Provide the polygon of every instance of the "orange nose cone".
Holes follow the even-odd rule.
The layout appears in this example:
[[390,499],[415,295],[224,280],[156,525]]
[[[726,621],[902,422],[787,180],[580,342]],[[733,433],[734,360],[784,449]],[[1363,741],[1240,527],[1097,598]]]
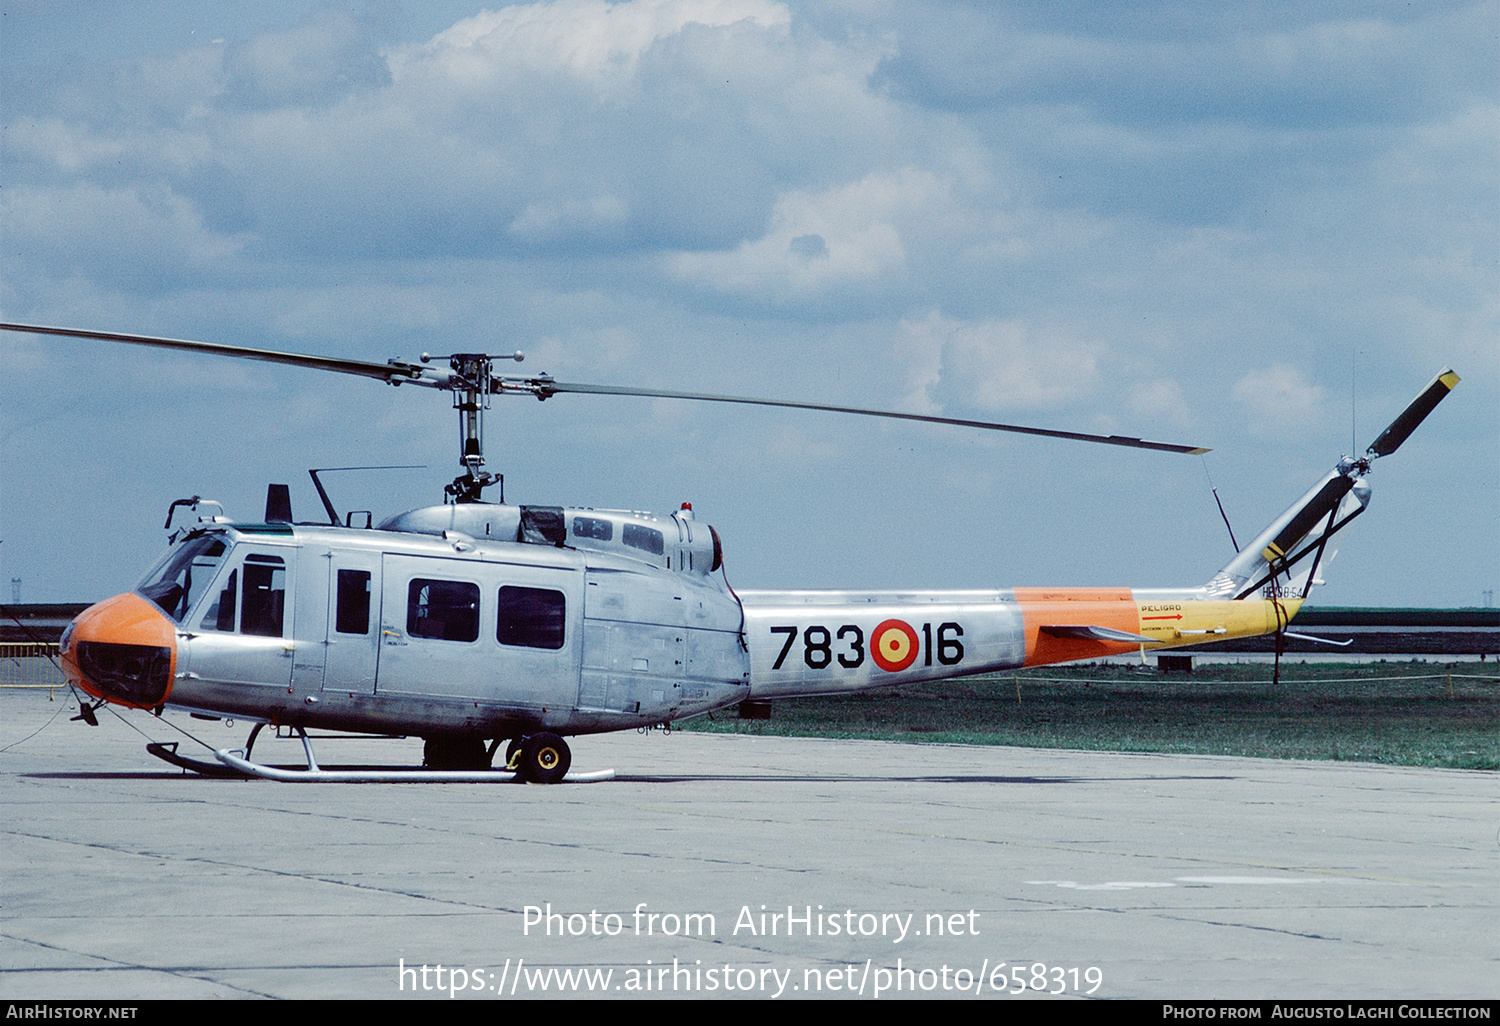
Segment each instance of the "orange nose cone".
[[91,695],[116,703],[139,708],[154,708],[164,703],[171,689],[176,661],[176,627],[152,602],[129,592],[95,604],[75,618],[65,634],[61,658],[66,676]]

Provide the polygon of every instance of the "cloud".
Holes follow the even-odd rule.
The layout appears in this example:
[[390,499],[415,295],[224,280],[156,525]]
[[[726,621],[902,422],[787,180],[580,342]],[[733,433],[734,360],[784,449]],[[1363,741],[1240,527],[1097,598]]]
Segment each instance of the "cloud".
[[881,78],[911,100],[947,109],[974,111],[1014,105],[1070,108],[1087,119],[1161,128],[1237,123],[1267,129],[1401,122],[1433,112],[1447,101],[1456,82],[1473,91],[1484,91],[1493,77],[1493,9],[1480,2],[1429,4],[1416,13],[1406,3],[1285,5],[1274,11],[1133,5],[1108,13],[1089,7],[1085,19],[1064,8],[1040,12],[1021,5],[910,7],[903,13],[900,51],[883,65]]
[[642,55],[659,41],[682,32],[689,24],[717,28],[748,22],[759,28],[784,28],[791,19],[786,6],[767,0],[636,0],[615,4],[594,0],[556,0],[552,2],[513,5],[464,19],[421,46],[392,49],[388,56],[392,78],[402,85],[420,79],[467,91],[485,91],[535,75],[565,75],[604,91],[615,90],[635,73]]
[[1140,384],[1131,389],[1128,394],[1127,405],[1133,415],[1183,428],[1191,426],[1193,420],[1188,402],[1180,384],[1174,379],[1162,378]]
[[1245,375],[1236,382],[1232,390],[1232,398],[1240,407],[1250,430],[1259,436],[1282,437],[1303,432],[1311,425],[1320,424],[1325,414],[1323,406],[1324,394],[1322,389],[1306,381],[1301,370],[1287,364],[1277,364]]
[[[792,31],[790,10],[767,0],[565,0],[511,6],[465,19],[424,43],[378,49],[373,35],[348,16],[330,13],[286,31],[141,61],[117,74],[112,85],[125,118],[83,104],[70,116],[35,121],[19,150],[37,162],[37,176],[86,174],[116,183],[150,178],[193,200],[208,224],[253,227],[266,252],[316,259],[402,258],[436,253],[475,256],[557,252],[724,249],[764,228],[776,196],[870,174],[870,155],[891,138],[893,106],[866,88],[878,51]],[[872,236],[829,255],[835,267],[880,256],[882,227],[870,225]]]
[[151,279],[156,286],[163,281],[180,282],[185,275],[201,274],[205,268],[222,266],[241,251],[245,239],[216,233],[205,227],[200,211],[188,200],[164,188],[147,186],[106,188],[84,183],[63,188],[11,187],[0,194],[0,220],[6,224],[6,246],[26,252],[33,265],[45,264],[61,275],[75,274],[86,268],[91,275]]
[[293,104],[317,104],[347,93],[351,88],[384,86],[391,78],[386,62],[376,50],[376,42],[370,30],[347,12],[329,9],[314,14],[311,19],[286,31],[262,33],[243,43],[225,47],[225,96],[231,103],[260,107]]
[[1275,210],[1282,196],[1360,172],[1396,132],[1432,119],[1473,98],[1492,98],[1496,70],[1494,7],[1483,3],[1457,2],[1411,6],[1403,3],[1278,5],[1268,11],[1241,7],[1208,13],[1183,5],[1117,5],[1119,11],[1048,9],[1030,5],[930,5],[902,10],[899,51],[883,64],[874,81],[905,101],[987,126],[992,145],[1025,151],[1050,204],[1120,212],[1184,224],[1224,223],[1251,211]]
[[1052,408],[1085,397],[1094,390],[1100,353],[1097,347],[1080,342],[1062,329],[1038,329],[1020,320],[983,320],[971,322],[950,319],[935,311],[922,321],[902,321],[899,333],[901,355],[909,367],[906,407],[920,413],[970,409],[991,413]]
[[582,199],[566,199],[559,201],[535,201],[529,204],[512,220],[507,229],[510,236],[524,242],[555,241],[589,236],[601,231],[605,232],[628,221],[629,210],[625,202],[616,196],[605,194]]
[[778,198],[764,234],[727,252],[676,253],[666,261],[671,274],[709,289],[749,297],[773,305],[851,288],[873,288],[902,269],[907,261],[902,229],[947,202],[947,188],[934,174],[910,169],[894,173],[872,173],[859,181],[817,192],[793,191]]

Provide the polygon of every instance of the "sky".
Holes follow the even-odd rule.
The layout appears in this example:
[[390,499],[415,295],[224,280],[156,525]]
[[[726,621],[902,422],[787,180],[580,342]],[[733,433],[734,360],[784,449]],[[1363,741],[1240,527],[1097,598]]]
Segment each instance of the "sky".
[[[1500,563],[1500,11],[1488,2],[1059,3],[940,0],[561,0],[488,8],[460,2],[0,0],[0,320],[175,337],[377,361],[456,352],[526,353],[518,372],[574,381],[771,397],[1127,435],[1212,447],[1202,458],[799,411],[581,395],[497,401],[486,421],[486,452],[510,502],[669,511],[686,501],[723,536],[729,580],[737,589],[1199,585],[1234,555],[1213,488],[1243,543],[1349,452],[1362,450],[1445,364],[1464,380],[1398,453],[1375,463],[1371,509],[1349,529],[1313,600],[1324,605],[1475,606],[1493,602]],[[162,524],[174,498],[213,497],[238,519],[260,519],[267,482],[289,482],[297,519],[323,518],[306,469],[407,463],[424,469],[329,475],[334,504],[384,515],[436,502],[457,468],[458,426],[446,395],[294,368],[8,333],[0,341],[0,601],[85,602],[130,589],[166,542]]]

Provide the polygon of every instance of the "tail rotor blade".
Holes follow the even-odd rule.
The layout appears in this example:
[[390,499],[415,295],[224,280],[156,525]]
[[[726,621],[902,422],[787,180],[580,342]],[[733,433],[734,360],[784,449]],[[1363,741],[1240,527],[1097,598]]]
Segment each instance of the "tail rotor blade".
[[1368,448],[1367,455],[1377,457],[1388,455],[1396,451],[1407,438],[1461,379],[1449,368],[1445,367],[1380,435]]

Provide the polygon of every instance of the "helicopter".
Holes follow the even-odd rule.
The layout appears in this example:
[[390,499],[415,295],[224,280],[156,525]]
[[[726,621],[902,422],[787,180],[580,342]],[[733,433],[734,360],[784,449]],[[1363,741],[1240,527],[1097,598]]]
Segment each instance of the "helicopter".
[[[511,779],[550,784],[570,778],[569,737],[658,726],[732,707],[751,709],[781,698],[836,694],[1131,653],[1174,650],[1226,639],[1275,634],[1279,642],[1333,553],[1330,540],[1369,506],[1371,463],[1395,452],[1460,379],[1449,367],[1440,371],[1359,457],[1345,456],[1204,584],[1176,589],[1031,588],[949,591],[739,591],[726,580],[722,539],[686,505],[671,514],[489,502],[482,493],[500,480],[485,468],[482,416],[495,396],[619,395],[749,404],[901,419],[1186,454],[1207,452],[1196,446],[797,401],[577,383],[495,373],[495,362],[525,357],[470,353],[385,364],[142,335],[6,323],[2,330],[105,341],[272,362],[451,392],[460,423],[462,473],[446,486],[443,504],[408,510],[375,524],[369,513],[340,516],[313,470],[327,523],[293,522],[287,485],[270,484],[262,521],[231,520],[218,502],[197,496],[171,502],[165,529],[187,508],[167,547],[133,590],[90,606],[64,630],[59,653],[66,678],[88,696],[78,717],[91,723],[105,703],[160,713],[168,706],[205,718],[242,718],[254,724],[247,745],[207,763],[153,743],[151,753],[199,773],[229,772],[283,779],[336,779],[317,766],[306,729],[423,737],[425,770],[359,779]],[[307,752],[307,771],[276,771],[249,761],[256,735],[266,724],[298,734]],[[491,769],[503,743],[503,770]]]

